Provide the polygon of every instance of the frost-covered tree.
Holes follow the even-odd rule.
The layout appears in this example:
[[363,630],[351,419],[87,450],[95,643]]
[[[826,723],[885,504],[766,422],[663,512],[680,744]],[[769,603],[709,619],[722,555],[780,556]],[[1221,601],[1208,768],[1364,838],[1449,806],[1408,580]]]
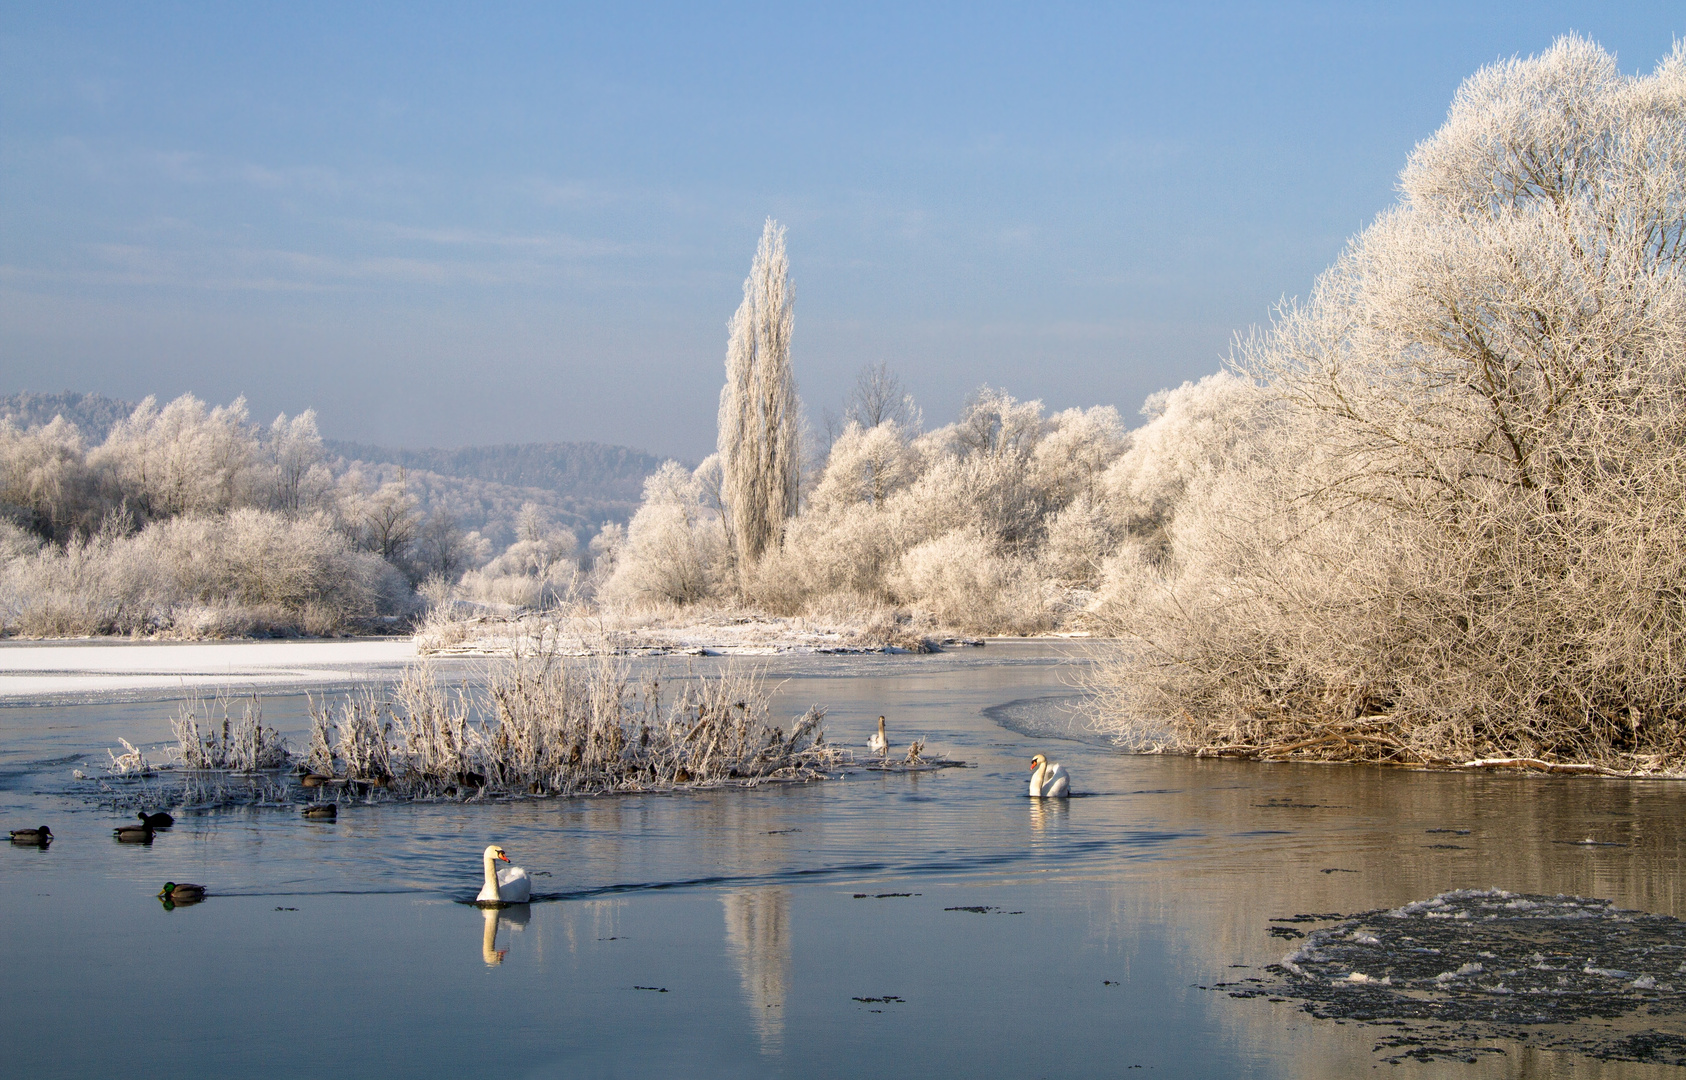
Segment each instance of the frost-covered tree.
[[740,566],[752,566],[769,547],[780,543],[786,521],[797,511],[799,475],[798,404],[790,351],[795,296],[789,280],[784,228],[768,218],[749,275],[743,286],[744,298],[731,321],[726,363],[726,381],[720,397],[718,436],[722,501],[727,510],[730,537]]
[[870,430],[886,423],[915,432],[922,422],[922,413],[911,394],[906,392],[897,376],[890,369],[887,360],[862,368],[847,398],[843,421],[858,424],[861,428]]
[[1611,56],[1586,39],[1565,37],[1540,56],[1486,67],[1460,87],[1444,126],[1414,151],[1401,177],[1401,201],[1354,240],[1304,303],[1287,307],[1269,330],[1244,343],[1235,361],[1279,413],[1249,461],[1191,470],[1170,513],[1171,576],[1166,594],[1148,598],[1125,624],[1141,628],[1160,662],[1122,679],[1177,716],[1201,718],[1183,734],[1191,744],[1308,745],[1323,753],[1393,755],[1408,761],[1490,753],[1679,762],[1678,728],[1686,718],[1686,630],[1679,603],[1686,462],[1686,43],[1647,76],[1624,76]]
[[360,546],[379,555],[390,562],[396,562],[404,556],[416,535],[421,519],[416,499],[409,492],[405,470],[400,470],[398,478],[380,485],[374,492],[364,492],[361,475],[350,474],[342,482],[340,496],[342,512]]
[[81,436],[76,427],[58,416],[48,424],[22,431],[9,420],[0,421],[0,513],[42,538],[62,540],[78,527],[87,532],[97,524],[98,514]]
[[893,421],[886,421],[869,429],[851,421],[834,444],[812,498],[814,510],[821,512],[858,503],[880,508],[892,494],[908,485],[916,477],[917,458],[908,443],[905,430]]
[[250,495],[251,469],[258,458],[257,432],[250,426],[244,397],[226,406],[209,407],[189,393],[159,408],[154,397],[145,398],[130,417],[116,424],[103,444],[89,455],[89,465],[102,473],[124,502],[144,518],[161,518],[183,514],[227,512]]
[[308,508],[331,487],[331,476],[323,463],[323,447],[312,408],[292,418],[280,413],[271,425],[261,450],[268,466],[272,505],[285,513],[296,513]]

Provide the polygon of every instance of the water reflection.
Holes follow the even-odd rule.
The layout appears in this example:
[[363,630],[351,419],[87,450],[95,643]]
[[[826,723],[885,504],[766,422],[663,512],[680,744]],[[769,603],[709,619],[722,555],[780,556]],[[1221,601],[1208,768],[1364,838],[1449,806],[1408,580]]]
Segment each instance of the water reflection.
[[784,1008],[788,984],[792,942],[789,926],[791,896],[784,888],[735,889],[720,898],[724,909],[727,948],[739,975],[763,1053],[776,1054],[783,1050]]
[[482,908],[483,920],[482,958],[487,966],[501,965],[509,950],[497,948],[497,936],[501,927],[507,925],[515,932],[523,931],[531,916],[530,904],[519,904],[500,909],[492,908]]
[[[301,1007],[337,1051],[366,1052],[376,1017],[395,1018],[376,1047],[392,1075],[474,1070],[474,1032],[497,1025],[523,1060],[558,1062],[556,1075],[769,1076],[824,1072],[833,1055],[869,1075],[1115,1075],[1138,1062],[1153,1075],[1328,1078],[1374,1073],[1379,1029],[1311,1019],[1293,1003],[1230,999],[1218,983],[1246,978],[1298,946],[1298,913],[1363,912],[1470,886],[1609,897],[1624,906],[1686,916],[1686,784],[1424,773],[1130,756],[1066,738],[1055,753],[1083,777],[1083,799],[1028,800],[1024,762],[1050,725],[998,726],[984,710],[1016,700],[1022,714],[1071,696],[1057,669],[1016,664],[1007,645],[990,651],[918,662],[790,660],[776,713],[791,717],[816,699],[836,707],[837,731],[864,731],[884,711],[972,767],[927,774],[876,774],[817,784],[589,799],[475,804],[346,805],[336,828],[305,828],[295,814],[250,807],[188,812],[154,849],[113,846],[106,816],[87,814],[80,788],[54,795],[66,762],[45,762],[49,746],[82,752],[149,730],[164,739],[174,707],[113,706],[9,714],[0,764],[31,748],[23,772],[0,776],[0,811],[14,822],[62,819],[66,835],[48,858],[0,857],[0,956],[35,975],[31,993],[0,1012],[12,1072],[46,1080],[127,1070],[192,1078],[239,1059],[240,1039],[219,1034],[200,1072],[151,1039],[179,1002],[146,1011],[158,980],[192,988],[181,999],[227,1032],[280,1040]],[[527,908],[483,912],[481,969],[467,953],[440,958],[436,942],[470,932],[457,905],[479,886],[463,872],[492,835],[518,847],[527,866],[554,870],[531,931],[515,946]],[[1653,1077],[1658,1066],[1593,1062],[1510,1045],[1456,1070],[1466,1077]],[[166,872],[189,874],[245,893],[169,920],[129,921],[136,900]],[[352,925],[380,964],[373,982],[325,994],[313,944]],[[78,1013],[85,1000],[133,994],[143,1008]],[[102,958],[137,948],[158,959],[142,968],[118,968]],[[74,953],[38,926],[74,926]],[[1404,1063],[1398,1076],[1431,1075],[1449,1065]],[[1032,1062],[1027,1049],[1046,1037],[1054,1050]],[[51,1026],[69,1035],[49,1045],[34,1037]],[[904,994],[881,1009],[863,999]]]
[[1070,805],[1068,799],[1048,798],[1026,798],[1030,811],[1030,819],[1032,830],[1040,835],[1051,828],[1058,829],[1064,825],[1069,815]]

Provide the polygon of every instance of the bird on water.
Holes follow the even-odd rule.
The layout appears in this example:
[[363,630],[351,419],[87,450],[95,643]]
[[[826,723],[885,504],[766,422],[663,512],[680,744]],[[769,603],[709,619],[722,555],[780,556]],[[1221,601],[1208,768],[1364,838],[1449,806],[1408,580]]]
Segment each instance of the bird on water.
[[888,745],[885,728],[886,720],[882,714],[878,719],[878,728],[876,733],[870,737],[867,744],[870,752],[876,753],[883,757],[887,757]]
[[1050,765],[1044,755],[1036,754],[1031,761],[1033,771],[1029,784],[1029,793],[1031,797],[1068,797],[1070,792],[1070,775],[1059,762]]
[[483,854],[484,884],[475,901],[477,905],[488,906],[528,903],[530,899],[530,879],[524,869],[513,865],[501,869],[496,866],[497,861],[510,862],[509,858],[501,846],[495,844],[487,847]]
[[184,904],[195,903],[205,898],[206,892],[205,887],[197,884],[185,883],[166,882],[158,895],[159,899],[169,904]]

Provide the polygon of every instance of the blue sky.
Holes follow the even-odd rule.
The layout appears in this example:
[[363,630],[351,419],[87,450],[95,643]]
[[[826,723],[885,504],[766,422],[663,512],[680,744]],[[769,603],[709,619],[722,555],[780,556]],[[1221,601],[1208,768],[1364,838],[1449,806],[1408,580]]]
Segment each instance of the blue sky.
[[613,5],[32,5],[0,4],[0,391],[75,389],[127,396],[249,397],[256,418],[315,406],[325,435],[412,446],[594,438],[697,459],[711,448],[726,329],[765,216],[786,224],[797,297],[795,367],[809,412],[836,407],[861,366],[887,360],[937,423],[951,419],[967,390],[986,382],[1051,406],[1114,404],[1130,416],[1150,391],[1217,369],[1234,333],[1266,319],[1277,300],[1304,293],[1346,240],[1394,200],[1393,181],[1412,146],[1439,126],[1459,82],[1479,67],[1579,30],[1615,52],[1625,71],[1649,70],[1686,30],[1686,13],[1667,4],[1408,4],[637,7]]

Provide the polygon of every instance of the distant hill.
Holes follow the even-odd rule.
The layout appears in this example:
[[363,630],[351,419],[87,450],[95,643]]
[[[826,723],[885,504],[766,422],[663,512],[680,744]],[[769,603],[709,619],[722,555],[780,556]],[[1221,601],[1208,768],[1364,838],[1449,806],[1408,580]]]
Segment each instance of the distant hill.
[[78,427],[86,445],[93,446],[103,442],[113,426],[133,412],[136,404],[98,394],[67,391],[56,393],[36,393],[27,391],[0,397],[0,418],[10,419],[22,429],[47,424],[60,415]]
[[[356,471],[372,484],[393,478],[401,468],[409,474],[412,492],[421,500],[424,510],[447,509],[464,529],[478,529],[500,546],[513,540],[513,525],[522,503],[532,501],[550,510],[558,522],[578,531],[583,543],[606,521],[627,521],[641,500],[643,479],[658,468],[664,459],[638,449],[592,442],[511,444],[455,449],[408,449],[383,447],[349,441],[324,439],[324,455],[337,476]],[[131,414],[136,404],[94,393],[63,392],[54,394],[23,392],[0,397],[0,415],[25,428],[48,423],[58,414],[78,426],[88,447],[102,443],[116,422]]]
[[569,495],[636,504],[641,497],[643,479],[660,467],[664,459],[634,448],[590,442],[509,444],[451,449],[396,449],[336,440],[323,440],[328,455],[456,477],[477,479],[516,488],[538,488]]

